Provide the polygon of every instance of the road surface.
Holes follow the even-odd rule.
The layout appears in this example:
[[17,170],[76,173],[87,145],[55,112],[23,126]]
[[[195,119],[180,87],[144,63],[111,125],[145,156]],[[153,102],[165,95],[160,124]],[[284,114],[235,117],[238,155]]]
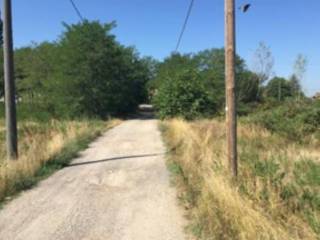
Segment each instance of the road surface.
[[168,173],[165,166],[164,157],[165,149],[158,130],[156,120],[129,120],[110,130],[95,142],[66,168],[57,172],[33,189],[25,192],[4,207],[0,212],[0,240],[7,240],[144,240],[181,240],[185,238],[183,229],[184,225],[183,212],[177,205],[176,194],[174,188],[170,187]]

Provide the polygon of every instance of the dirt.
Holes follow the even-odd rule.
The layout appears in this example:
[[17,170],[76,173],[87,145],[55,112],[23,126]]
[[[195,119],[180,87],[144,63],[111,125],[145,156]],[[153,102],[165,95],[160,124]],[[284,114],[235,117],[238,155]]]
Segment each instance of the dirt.
[[97,140],[66,168],[57,172],[34,188],[23,193],[4,207],[0,212],[0,240],[7,240],[103,240],[178,240],[186,239],[183,229],[185,224],[182,211],[177,204],[176,193],[174,188],[170,186],[168,172],[165,165],[165,149],[158,130],[156,120],[129,120],[110,130]]

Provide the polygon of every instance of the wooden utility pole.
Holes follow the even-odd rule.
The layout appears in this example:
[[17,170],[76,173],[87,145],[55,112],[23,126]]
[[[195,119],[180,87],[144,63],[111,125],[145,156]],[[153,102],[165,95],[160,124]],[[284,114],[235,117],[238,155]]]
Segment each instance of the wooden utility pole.
[[17,159],[18,155],[17,134],[16,111],[15,93],[14,70],[13,42],[12,31],[12,17],[11,0],[3,0],[3,30],[4,40],[3,44],[4,50],[4,71],[5,93],[5,103],[6,125],[6,133],[7,149],[7,153],[8,159],[12,160]]
[[235,0],[225,0],[225,67],[226,89],[226,125],[227,147],[227,155],[231,170],[234,177],[238,176],[237,175],[238,164],[237,161],[237,127],[236,108],[235,69],[235,33]]

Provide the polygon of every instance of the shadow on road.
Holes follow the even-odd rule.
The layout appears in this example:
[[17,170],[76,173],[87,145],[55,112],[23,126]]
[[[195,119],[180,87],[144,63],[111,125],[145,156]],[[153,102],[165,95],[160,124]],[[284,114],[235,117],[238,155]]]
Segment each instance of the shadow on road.
[[156,153],[154,154],[135,155],[129,156],[117,157],[104,159],[92,161],[82,162],[76,163],[72,163],[65,167],[75,167],[84,165],[88,165],[93,164],[102,163],[110,161],[114,161],[118,160],[127,159],[142,158],[151,157],[162,156],[166,154],[167,153]]

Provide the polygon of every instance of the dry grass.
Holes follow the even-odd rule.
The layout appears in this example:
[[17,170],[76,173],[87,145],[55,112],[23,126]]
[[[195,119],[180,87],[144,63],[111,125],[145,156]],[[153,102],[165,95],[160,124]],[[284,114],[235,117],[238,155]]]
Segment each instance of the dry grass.
[[296,144],[272,134],[265,130],[255,126],[243,125],[239,126],[239,151],[240,173],[239,178],[235,181],[230,178],[225,153],[225,135],[224,124],[217,121],[208,121],[186,122],[182,120],[172,120],[164,123],[164,136],[168,145],[172,150],[169,161],[169,168],[179,176],[177,182],[182,190],[180,197],[186,208],[190,209],[191,224],[190,228],[199,239],[253,239],[316,239],[319,228],[320,204],[319,194],[320,180],[313,168],[320,155],[315,143],[311,146],[304,146]]
[[[108,122],[84,120],[82,121],[52,121],[48,123],[26,122],[19,123],[19,159],[16,161],[7,161],[5,158],[5,149],[4,132],[1,133],[0,146],[0,202],[6,197],[32,186],[35,182],[34,176],[40,175],[49,175],[49,168],[44,171],[43,167],[50,161],[60,161],[60,168],[64,163],[58,158],[67,158],[73,156],[76,152],[86,145],[87,141],[91,140],[109,127],[114,126],[118,121],[112,121]],[[62,161],[68,161],[71,159],[65,159]],[[51,172],[55,169],[50,169]]]

